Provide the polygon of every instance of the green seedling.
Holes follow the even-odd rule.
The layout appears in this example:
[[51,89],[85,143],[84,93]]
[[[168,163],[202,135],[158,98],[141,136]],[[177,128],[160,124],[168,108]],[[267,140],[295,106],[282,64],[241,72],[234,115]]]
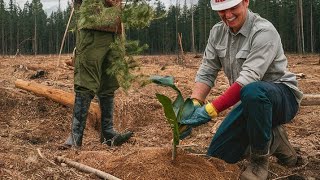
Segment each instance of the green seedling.
[[185,118],[189,116],[194,110],[193,102],[190,98],[184,99],[182,95],[180,90],[175,86],[174,82],[174,78],[171,76],[151,76],[150,78],[152,82],[162,86],[169,87],[173,89],[177,92],[177,96],[173,102],[170,98],[162,94],[156,93],[156,96],[160,103],[162,104],[167,121],[170,125],[172,131],[173,137],[173,141],[172,160],[176,160],[175,159],[177,152],[177,145],[179,145],[180,138],[182,134],[181,133],[181,132],[185,132],[188,128],[192,128],[185,125],[180,124],[180,121]]

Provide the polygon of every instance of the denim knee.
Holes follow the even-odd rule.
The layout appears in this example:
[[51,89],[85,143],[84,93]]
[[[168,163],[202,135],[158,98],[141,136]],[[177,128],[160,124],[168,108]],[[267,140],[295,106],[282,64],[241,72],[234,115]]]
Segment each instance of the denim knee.
[[247,104],[247,103],[261,101],[262,98],[265,98],[265,92],[263,88],[262,89],[263,83],[264,82],[253,82],[243,87],[240,92],[240,96],[242,103]]

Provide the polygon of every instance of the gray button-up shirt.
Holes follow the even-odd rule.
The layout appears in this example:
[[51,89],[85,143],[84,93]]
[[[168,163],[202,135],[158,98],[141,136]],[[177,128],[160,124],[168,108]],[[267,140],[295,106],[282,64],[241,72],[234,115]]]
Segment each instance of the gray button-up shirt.
[[295,95],[298,103],[300,103],[303,95],[301,91],[297,88],[297,83],[296,76],[287,70],[287,60],[282,45],[280,36],[274,26],[267,20],[248,10],[246,21],[238,33],[233,33],[222,21],[214,25],[210,32],[210,34],[201,65],[196,76],[196,82],[202,82],[213,88],[218,71],[223,70],[229,81],[230,85],[236,82],[244,86],[250,83],[258,81],[265,81],[269,82],[282,83],[290,87],[292,91]]

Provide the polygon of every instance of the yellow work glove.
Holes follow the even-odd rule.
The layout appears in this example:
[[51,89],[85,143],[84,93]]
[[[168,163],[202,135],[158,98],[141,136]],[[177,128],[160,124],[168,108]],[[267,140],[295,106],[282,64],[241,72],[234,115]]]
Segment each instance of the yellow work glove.
[[218,113],[216,109],[213,105],[212,103],[209,103],[205,105],[205,109],[208,114],[211,118],[214,118],[218,116]]

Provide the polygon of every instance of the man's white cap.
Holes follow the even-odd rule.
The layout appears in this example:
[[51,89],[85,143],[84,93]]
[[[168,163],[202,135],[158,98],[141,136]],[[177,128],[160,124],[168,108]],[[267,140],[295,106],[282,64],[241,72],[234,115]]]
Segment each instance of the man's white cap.
[[228,9],[235,6],[239,4],[242,0],[210,0],[212,9],[215,11],[219,11],[223,10]]

